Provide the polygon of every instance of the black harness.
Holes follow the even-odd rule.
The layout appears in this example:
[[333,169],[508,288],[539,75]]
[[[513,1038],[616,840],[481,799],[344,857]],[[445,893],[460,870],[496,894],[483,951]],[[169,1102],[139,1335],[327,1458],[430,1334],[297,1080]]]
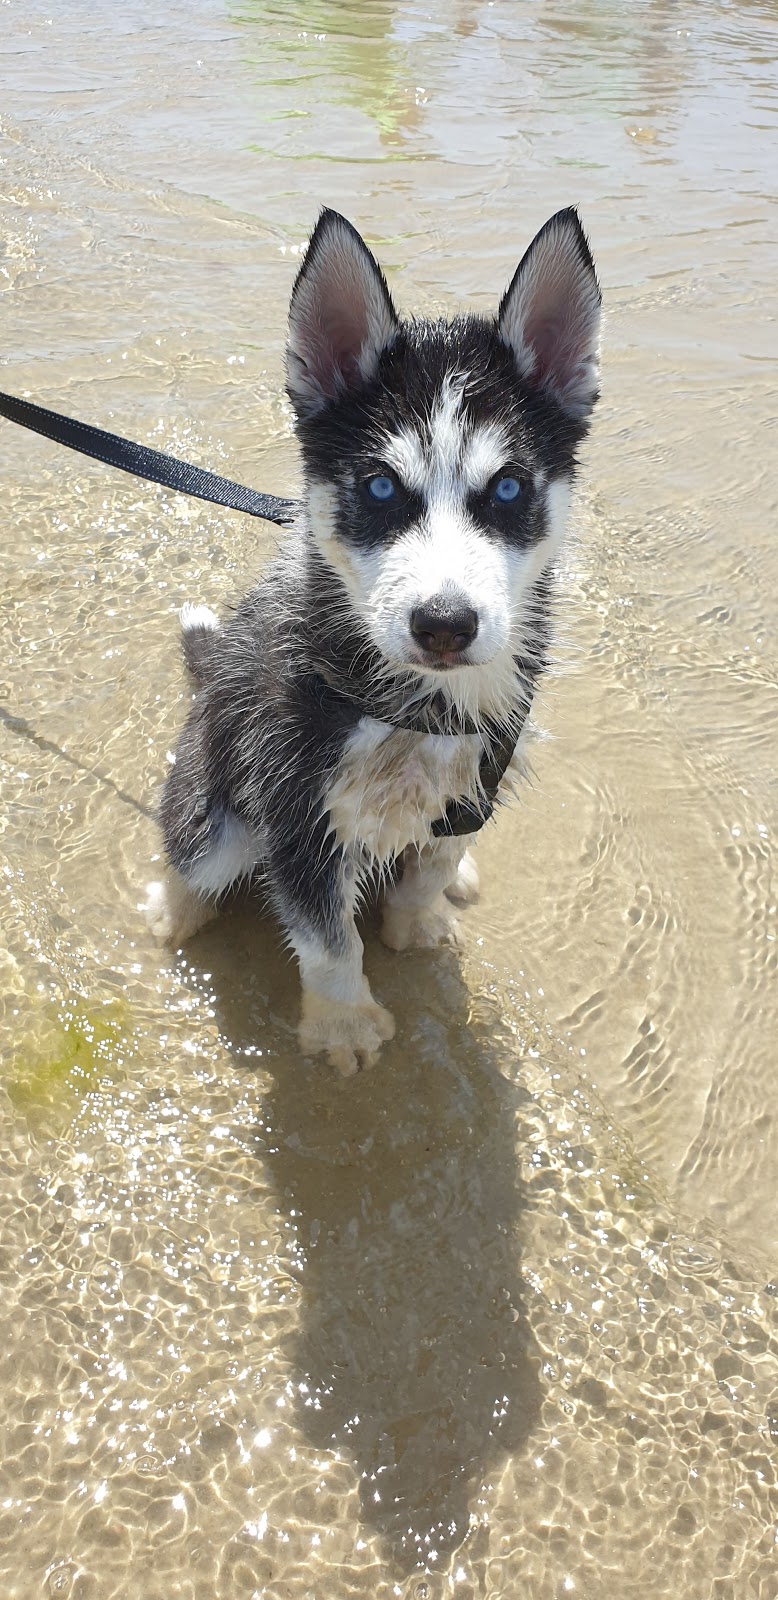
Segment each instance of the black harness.
[[362,716],[372,717],[396,728],[424,735],[479,735],[485,744],[479,765],[478,798],[451,800],[443,816],[432,823],[431,832],[434,837],[448,837],[465,835],[479,831],[493,814],[499,786],[511,761],[528,713],[531,691],[527,692],[522,710],[511,722],[510,727],[488,721],[480,727],[451,707],[440,692],[414,714],[399,704],[389,709],[383,701],[371,701],[368,696],[348,692],[322,664],[308,684],[320,707],[346,707]]
[[[200,499],[225,506],[282,526],[292,524],[302,508],[301,502],[261,493],[207,470],[0,391],[0,415],[64,446],[125,472]],[[451,800],[444,815],[431,824],[433,837],[463,836],[480,830],[493,814],[499,787],[512,758],[529,709],[531,690],[527,685],[526,704],[519,719],[505,726],[489,723],[479,769],[479,799]],[[476,726],[434,701],[416,717],[399,711],[390,717],[377,710],[373,712],[354,701],[363,714],[374,714],[400,728],[421,733],[482,733]],[[323,691],[348,701],[352,698],[320,676]]]

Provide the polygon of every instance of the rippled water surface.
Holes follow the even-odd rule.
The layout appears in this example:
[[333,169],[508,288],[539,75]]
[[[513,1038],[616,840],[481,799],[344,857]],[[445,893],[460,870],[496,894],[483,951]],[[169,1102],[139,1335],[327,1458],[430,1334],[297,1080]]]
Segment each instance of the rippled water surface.
[[534,785],[478,846],[486,893],[465,917],[464,953],[391,957],[368,933],[368,971],[401,1024],[378,1069],[346,1083],[296,1056],[297,981],[263,908],[242,904],[176,956],[155,949],[136,907],[159,847],[152,808],[188,698],[178,658],[176,610],[186,597],[222,606],[259,572],[275,537],[261,525],[129,480],[0,423],[2,481],[3,1099],[0,1339],[0,1592],[5,1600],[444,1599],[775,1600],[778,1429],[775,898],[770,865],[775,786],[775,341],[776,7],[768,4],[341,0],[341,4],[4,2],[0,7],[0,385],[279,492],[295,491],[297,470],[281,376],[285,310],[301,246],[322,202],[347,211],[375,245],[405,308],[493,307],[534,230],[560,205],[578,201],[591,235],[608,305],[603,386],[561,581],[557,671],[539,696]]

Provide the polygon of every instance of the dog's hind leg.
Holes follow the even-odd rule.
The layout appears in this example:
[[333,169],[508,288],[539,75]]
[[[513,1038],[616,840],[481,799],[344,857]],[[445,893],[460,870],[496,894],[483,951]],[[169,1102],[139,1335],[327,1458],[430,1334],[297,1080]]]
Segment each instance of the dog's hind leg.
[[164,879],[149,885],[144,910],[152,931],[158,938],[178,946],[218,914],[219,899],[231,888],[250,875],[262,857],[261,842],[256,833],[233,812],[215,806],[201,825],[202,838],[195,853],[188,859],[179,855],[179,860],[169,866]]
[[[152,932],[162,940],[177,947],[217,915],[220,898],[239,881],[248,877],[263,856],[262,831],[240,816],[231,802],[212,749],[206,697],[198,694],[179,740],[175,759],[166,777],[160,804],[160,817],[168,866],[165,878],[149,885],[143,909]],[[184,614],[184,642],[196,652],[187,662],[193,672],[206,665],[205,646],[219,635],[216,619],[203,608],[189,608]]]
[[476,899],[478,892],[478,874],[475,864],[459,836],[439,838],[415,852],[408,851],[404,859],[401,877],[387,894],[384,904],[381,938],[392,949],[400,951],[413,947],[430,948],[445,944],[456,945],[460,942],[459,930],[446,896],[463,904]]

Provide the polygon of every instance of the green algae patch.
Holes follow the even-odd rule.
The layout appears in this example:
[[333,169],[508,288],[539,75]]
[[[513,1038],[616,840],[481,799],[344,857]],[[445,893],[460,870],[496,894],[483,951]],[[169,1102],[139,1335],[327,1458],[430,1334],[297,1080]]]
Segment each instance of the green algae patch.
[[116,1002],[92,1009],[76,1004],[54,1020],[46,1021],[39,1038],[22,1049],[13,1060],[5,1080],[6,1091],[12,1104],[29,1122],[39,1126],[55,1126],[60,1129],[71,1120],[88,1094],[110,1086],[122,1075],[126,1057],[129,1053],[124,1009]]

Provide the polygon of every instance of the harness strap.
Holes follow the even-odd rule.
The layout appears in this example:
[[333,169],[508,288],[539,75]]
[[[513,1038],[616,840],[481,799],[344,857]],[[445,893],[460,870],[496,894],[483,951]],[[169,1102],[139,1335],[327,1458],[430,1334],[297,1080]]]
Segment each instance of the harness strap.
[[0,415],[60,444],[133,475],[164,485],[182,493],[236,510],[281,525],[292,524],[300,508],[299,502],[261,493],[189,463],[0,391]]
[[[479,765],[479,783],[481,794],[477,800],[455,799],[450,801],[443,816],[432,822],[431,832],[434,837],[462,836],[479,831],[493,815],[499,787],[512,758],[528,713],[528,705],[519,722],[509,726],[492,725],[490,745],[484,749]],[[360,696],[349,693],[331,677],[326,667],[320,663],[308,682],[319,703],[327,699],[357,707],[361,714],[375,717],[397,728],[422,734],[472,734],[479,731],[469,717],[459,717],[449,707],[437,706],[434,699],[424,710],[416,714],[400,709],[391,717],[380,704],[371,705]]]
[[493,814],[499,786],[511,761],[522,729],[500,730],[490,756],[485,749],[479,767],[479,778],[483,796],[480,802],[464,799],[450,801],[443,816],[432,823],[431,832],[434,837],[462,836],[479,831]]

